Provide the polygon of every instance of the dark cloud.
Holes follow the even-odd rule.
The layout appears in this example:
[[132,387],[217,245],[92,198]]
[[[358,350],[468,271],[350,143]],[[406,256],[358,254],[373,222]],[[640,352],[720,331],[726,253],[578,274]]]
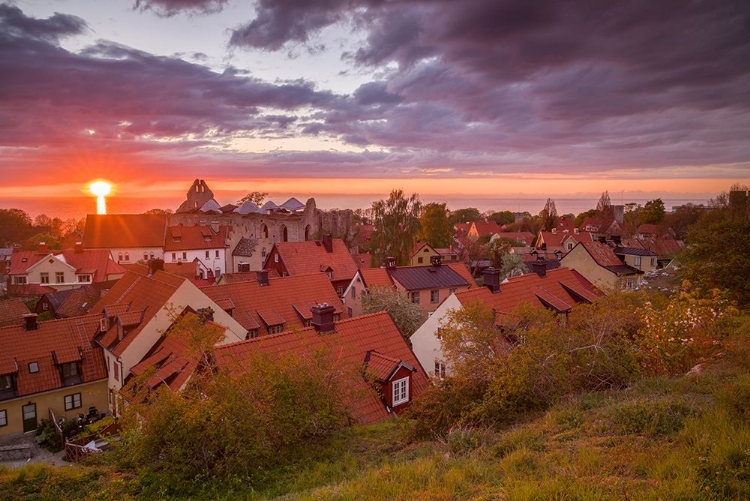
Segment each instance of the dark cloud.
[[182,12],[193,13],[200,13],[209,14],[218,12],[222,10],[228,0],[135,0],[134,9],[144,11],[154,11],[158,16],[170,17]]
[[27,38],[56,42],[61,38],[84,33],[88,27],[84,20],[76,16],[57,13],[47,19],[38,19],[27,17],[19,8],[5,4],[0,4],[0,27],[7,36],[29,37]]

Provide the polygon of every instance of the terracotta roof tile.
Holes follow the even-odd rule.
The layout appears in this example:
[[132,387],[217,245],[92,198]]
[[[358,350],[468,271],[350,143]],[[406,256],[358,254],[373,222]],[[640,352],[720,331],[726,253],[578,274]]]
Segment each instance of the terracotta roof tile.
[[0,301],[0,327],[15,325],[23,325],[23,315],[30,313],[30,311],[24,302],[19,298],[9,299]]
[[288,242],[276,243],[275,246],[290,276],[295,275],[307,274],[324,271],[329,268],[332,270],[332,280],[351,280],[358,268],[342,239],[332,239],[332,252],[327,252],[324,245],[319,241]]
[[580,242],[595,261],[598,264],[603,267],[622,266],[623,262],[615,254],[610,246],[597,241],[589,242],[585,241]]
[[[99,315],[88,315],[80,317],[39,322],[36,330],[27,331],[20,325],[0,328],[0,346],[4,346],[0,353],[0,374],[16,373],[18,396],[22,396],[63,387],[58,368],[54,363],[53,353],[59,364],[77,361],[81,362],[82,378],[84,382],[102,379],[107,376],[101,349],[92,345],[92,341],[99,328]],[[31,373],[28,365],[36,361],[39,371]]]
[[394,287],[393,281],[385,268],[365,268],[360,270],[363,279],[366,287],[369,288],[375,286],[390,287]]
[[164,247],[167,225],[167,214],[143,214],[97,215],[89,214],[86,219],[83,240],[83,248],[94,249],[160,247]]
[[379,421],[388,417],[389,413],[379,396],[368,384],[360,373],[368,353],[375,351],[384,357],[398,361],[402,361],[415,369],[412,378],[412,398],[417,396],[430,384],[424,371],[387,312],[357,317],[336,323],[336,332],[319,335],[313,326],[293,332],[286,332],[217,347],[215,353],[218,366],[222,369],[234,372],[242,371],[243,364],[250,363],[255,355],[293,354],[304,356],[321,349],[327,349],[335,356],[337,366],[345,371],[350,382],[347,387],[350,391],[345,395],[354,419],[363,424]]
[[198,226],[174,226],[168,227],[164,245],[165,252],[190,250],[221,249],[225,248],[229,232],[229,226],[220,226],[215,234],[210,226]]
[[257,329],[262,322],[267,326],[285,323],[285,329],[294,326],[303,327],[303,320],[294,308],[308,309],[305,315],[309,313],[309,305],[327,303],[334,306],[336,311],[342,318],[346,316],[343,305],[335,290],[325,275],[318,273],[304,275],[270,278],[267,286],[260,286],[254,272],[246,275],[252,276],[252,280],[213,286],[201,289],[207,296],[216,302],[230,300],[234,306],[232,316],[247,330]]

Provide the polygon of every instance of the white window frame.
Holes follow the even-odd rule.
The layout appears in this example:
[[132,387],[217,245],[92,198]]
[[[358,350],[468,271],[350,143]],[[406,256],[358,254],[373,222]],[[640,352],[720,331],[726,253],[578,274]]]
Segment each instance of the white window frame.
[[421,300],[420,293],[419,291],[412,291],[410,294],[410,299],[413,304],[420,304]]
[[40,283],[43,284],[49,284],[49,273],[47,272],[41,272],[40,275]]
[[439,289],[435,289],[430,291],[430,303],[435,304],[439,303]]
[[64,396],[64,407],[65,411],[81,408],[82,406],[82,394],[79,392],[73,394]]
[[7,415],[7,411],[8,410],[4,409],[0,411],[0,427],[3,427],[8,425]]
[[22,285],[27,283],[27,277],[25,276],[15,276],[14,279],[14,284],[18,285]]
[[635,266],[640,266],[641,264],[641,256],[634,256],[634,262]]
[[56,272],[55,274],[56,284],[61,284],[65,283],[65,272]]
[[394,407],[409,402],[409,376],[396,380],[392,382],[392,393],[393,405]]

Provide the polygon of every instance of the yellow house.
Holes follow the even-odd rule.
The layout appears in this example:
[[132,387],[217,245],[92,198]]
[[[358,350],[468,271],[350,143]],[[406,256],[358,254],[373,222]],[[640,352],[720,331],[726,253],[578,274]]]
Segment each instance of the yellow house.
[[42,419],[49,419],[51,410],[57,418],[74,418],[80,415],[107,409],[107,373],[101,348],[94,346],[91,341],[100,331],[99,315],[90,315],[37,323],[36,313],[25,314],[22,324],[0,328],[0,432],[0,436],[36,431]]
[[426,242],[418,242],[410,258],[410,266],[427,266],[431,264],[432,256],[440,256],[440,253]]
[[615,254],[613,248],[606,244],[598,241],[581,241],[560,260],[561,266],[574,269],[601,290],[636,290],[640,284],[640,276],[643,272],[627,264]]

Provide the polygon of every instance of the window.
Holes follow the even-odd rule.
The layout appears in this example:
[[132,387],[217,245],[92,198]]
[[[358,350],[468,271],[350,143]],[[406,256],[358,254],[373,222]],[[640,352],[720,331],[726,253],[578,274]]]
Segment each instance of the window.
[[39,367],[37,362],[30,362],[28,365],[28,369],[30,373],[35,373],[39,372]]
[[408,402],[409,398],[409,377],[397,380],[392,383],[393,395],[393,407]]
[[272,334],[279,333],[283,332],[283,324],[279,324],[277,325],[269,326],[268,329],[269,334]]
[[185,252],[182,253],[182,258],[183,260],[187,260],[187,253]]
[[327,271],[326,274],[328,279],[331,280],[332,280],[333,277],[331,276],[333,275],[332,271]]
[[423,257],[418,257],[417,261],[419,265],[420,264],[423,264]]
[[274,254],[274,262],[277,263],[279,262],[279,256],[278,254]]
[[439,290],[431,290],[430,293],[430,302],[433,303],[438,303],[439,301]]
[[209,259],[210,257],[210,251],[206,250],[208,251],[205,251],[205,259]]
[[572,242],[568,242],[567,246],[567,250],[572,250],[573,246],[573,243]]
[[177,257],[176,259],[176,254],[174,251],[172,254],[172,260],[173,262],[176,261]]
[[47,272],[42,272],[40,275],[40,283],[43,284],[49,284],[49,273]]
[[4,391],[5,390],[9,390],[13,388],[13,383],[12,376],[10,375],[2,375],[4,376],[0,376],[0,392]]
[[344,294],[344,290],[343,286],[340,286],[336,287],[336,292],[338,296],[342,296]]
[[143,260],[146,261],[148,261],[148,255],[145,251],[143,255]]
[[62,365],[63,373],[63,377],[67,378],[68,377],[76,376],[78,374],[77,365],[76,363],[68,363]]
[[149,255],[150,259],[154,259],[154,253],[152,252],[151,251]]
[[91,275],[85,274],[87,275],[79,275],[77,276],[78,280],[78,282],[85,283],[90,283],[91,281]]
[[217,250],[215,252],[215,258],[217,258],[217,260],[220,256],[220,252],[221,251]]
[[457,288],[450,288],[449,291],[449,295],[451,295],[457,292]]
[[61,284],[61,283],[65,283],[65,276],[64,272],[56,272],[56,283]]
[[655,267],[656,265],[656,259],[657,258],[653,257],[650,259],[650,263],[652,267]]
[[635,256],[634,259],[634,265],[636,266],[640,266],[641,264],[641,256]]
[[263,249],[262,247],[261,254],[262,258],[265,259],[266,255],[266,251],[265,246]]
[[352,287],[351,290],[351,297],[352,299],[356,299],[356,287]]
[[445,363],[441,361],[436,359],[435,361],[434,372],[435,377],[442,379],[446,378],[446,368]]
[[81,393],[75,393],[75,394],[64,396],[64,407],[66,411],[82,407]]
[[125,252],[124,256],[124,260],[125,262],[129,262],[130,261],[129,254],[128,252]]
[[113,364],[113,374],[115,381],[118,381],[119,383],[119,367],[116,361]]
[[0,427],[6,426],[7,424],[7,410],[0,410]]
[[120,251],[120,253],[118,253],[118,262],[123,261],[123,255]]
[[352,318],[353,316],[353,311],[351,307],[349,307],[348,306],[347,311],[349,318]]
[[253,339],[258,337],[258,329],[252,329],[248,331],[247,338],[249,339]]
[[43,300],[42,303],[42,309],[45,311],[47,311],[49,306],[49,303],[45,300]]
[[415,291],[410,293],[411,302],[415,304],[419,304],[420,302],[420,295],[419,291]]
[[250,264],[248,263],[240,263],[238,266],[238,272],[250,272]]

